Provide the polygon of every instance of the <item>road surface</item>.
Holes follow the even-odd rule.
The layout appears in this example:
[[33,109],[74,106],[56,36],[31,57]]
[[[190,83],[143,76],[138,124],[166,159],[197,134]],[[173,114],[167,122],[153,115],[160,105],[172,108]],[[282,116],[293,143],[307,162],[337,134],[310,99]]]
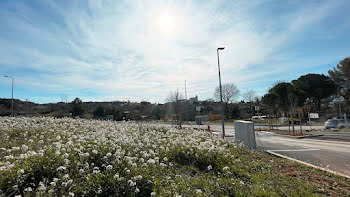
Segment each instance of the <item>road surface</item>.
[[[270,132],[261,131],[256,133],[256,141],[258,150],[262,150],[280,154],[289,157],[305,162],[321,167],[326,168],[350,176],[350,132],[329,132],[319,131],[315,133],[319,135],[301,138],[281,135]],[[234,125],[225,125],[226,135],[228,139],[234,139]],[[221,125],[215,124],[210,126],[213,131],[219,135],[221,135]],[[184,125],[184,127],[191,127],[198,128],[198,125]],[[209,125],[201,125],[200,128],[207,129]],[[285,131],[289,127],[283,127]]]
[[332,141],[324,139],[316,139],[319,137],[305,138],[299,138],[283,136],[276,134],[268,132],[256,132],[256,140],[258,149],[267,151],[267,150],[296,159],[302,161],[321,167],[327,168],[331,170],[345,174],[350,176],[350,142],[338,141],[334,140],[335,138],[332,139]]

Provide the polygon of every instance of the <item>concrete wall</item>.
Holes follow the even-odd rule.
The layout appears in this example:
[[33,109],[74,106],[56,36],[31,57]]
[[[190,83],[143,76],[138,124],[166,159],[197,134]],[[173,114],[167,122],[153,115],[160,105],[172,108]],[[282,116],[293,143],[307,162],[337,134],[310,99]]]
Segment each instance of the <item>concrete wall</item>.
[[254,128],[254,123],[250,121],[240,121],[236,120],[234,123],[235,133],[235,142],[238,144],[243,143],[244,146],[254,149],[256,149],[255,133]]

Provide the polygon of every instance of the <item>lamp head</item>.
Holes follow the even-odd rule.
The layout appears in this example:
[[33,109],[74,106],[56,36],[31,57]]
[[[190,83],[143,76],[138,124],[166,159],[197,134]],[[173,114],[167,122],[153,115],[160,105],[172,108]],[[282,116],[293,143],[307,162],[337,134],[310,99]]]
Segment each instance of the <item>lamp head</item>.
[[221,47],[217,48],[217,50],[224,50],[226,48],[224,47]]

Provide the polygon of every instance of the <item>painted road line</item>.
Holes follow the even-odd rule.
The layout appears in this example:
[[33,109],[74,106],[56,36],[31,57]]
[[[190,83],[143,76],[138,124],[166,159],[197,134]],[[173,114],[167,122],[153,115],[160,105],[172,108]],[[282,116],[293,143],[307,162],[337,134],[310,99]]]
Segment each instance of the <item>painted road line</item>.
[[308,149],[293,149],[279,150],[268,150],[266,151],[277,152],[291,152],[296,151],[294,152],[303,151],[316,151],[321,149],[314,149],[310,148]]

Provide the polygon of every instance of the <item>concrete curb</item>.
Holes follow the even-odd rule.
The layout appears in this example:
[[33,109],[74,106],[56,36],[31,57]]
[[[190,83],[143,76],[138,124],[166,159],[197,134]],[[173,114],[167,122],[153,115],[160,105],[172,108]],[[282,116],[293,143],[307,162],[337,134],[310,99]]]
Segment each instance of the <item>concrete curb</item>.
[[298,136],[296,137],[297,139],[310,138],[324,136],[324,134],[317,134],[319,135],[314,135],[302,136]]
[[307,166],[311,167],[327,172],[340,176],[344,177],[345,178],[350,179],[350,176],[345,174],[341,173],[331,170],[321,167],[308,163],[302,161],[286,156],[270,151],[265,151],[268,153],[275,156],[283,158],[296,162],[303,164]]

